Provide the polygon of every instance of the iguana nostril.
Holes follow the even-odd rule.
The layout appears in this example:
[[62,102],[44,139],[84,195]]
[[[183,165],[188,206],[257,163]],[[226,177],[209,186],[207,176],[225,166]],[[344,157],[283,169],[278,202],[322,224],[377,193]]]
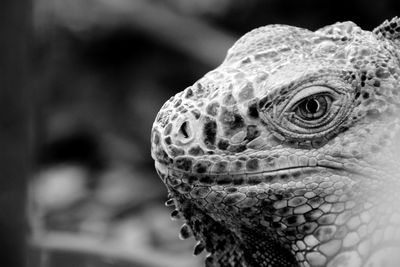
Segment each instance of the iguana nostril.
[[194,131],[193,126],[187,118],[184,118],[184,119],[176,123],[174,128],[174,132],[172,137],[173,139],[173,143],[176,145],[186,145],[190,143],[195,140],[196,133]]
[[178,134],[179,132],[179,135],[186,139],[190,138],[191,136],[191,130],[188,122],[186,121],[181,124]]

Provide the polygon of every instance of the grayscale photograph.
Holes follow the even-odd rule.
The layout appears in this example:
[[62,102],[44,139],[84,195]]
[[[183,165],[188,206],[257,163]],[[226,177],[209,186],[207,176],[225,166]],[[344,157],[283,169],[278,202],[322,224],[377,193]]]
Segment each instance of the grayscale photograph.
[[0,181],[0,267],[400,267],[400,1],[390,0],[369,1],[215,0],[5,0],[0,11],[0,110],[1,131],[0,142],[2,177]]

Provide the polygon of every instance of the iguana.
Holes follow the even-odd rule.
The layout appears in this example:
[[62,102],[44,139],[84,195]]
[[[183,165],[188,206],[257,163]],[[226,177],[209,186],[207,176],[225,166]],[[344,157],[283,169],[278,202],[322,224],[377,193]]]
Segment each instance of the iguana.
[[157,171],[169,192],[168,205],[175,205],[172,217],[181,217],[185,222],[181,229],[181,236],[185,238],[193,234],[198,241],[193,253],[200,254],[204,248],[208,254],[205,260],[206,266],[265,266],[390,267],[400,266],[400,17],[383,23],[372,31],[365,31],[352,22],[343,22],[324,27],[314,32],[305,29],[283,25],[270,25],[256,29],[244,35],[229,50],[223,63],[192,85],[168,100],[159,111],[152,129],[152,153]]

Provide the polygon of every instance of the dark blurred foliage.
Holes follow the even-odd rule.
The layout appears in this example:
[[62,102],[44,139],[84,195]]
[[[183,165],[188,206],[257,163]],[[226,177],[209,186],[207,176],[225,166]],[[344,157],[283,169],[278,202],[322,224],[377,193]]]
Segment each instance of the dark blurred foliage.
[[[247,7],[244,5],[235,5],[224,17],[216,18],[213,20],[228,29],[232,29],[241,34],[253,28],[270,24],[285,24],[315,30],[321,27],[340,21],[352,21],[365,30],[371,30],[386,19],[399,15],[400,7],[400,2],[393,0],[371,1],[353,0],[349,1],[343,0],[330,0],[326,1],[308,0],[303,1],[289,0],[269,0],[267,1],[255,0]],[[238,1],[242,3],[247,1]]]
[[1,2],[0,15],[0,115],[0,198],[0,266],[22,266],[25,261],[24,239],[25,235],[25,181],[28,171],[28,158],[29,152],[28,143],[30,100],[27,88],[27,77],[29,49],[27,44],[31,41],[30,37],[31,15],[31,6],[29,1],[18,1],[6,0]]
[[[34,10],[33,67],[31,77],[33,96],[35,104],[34,120],[35,124],[34,155],[35,169],[29,187],[30,200],[29,217],[33,246],[31,252],[32,266],[197,266],[199,260],[190,258],[190,248],[194,243],[193,239],[186,242],[177,241],[178,223],[168,221],[168,209],[160,206],[166,198],[166,191],[153,169],[153,162],[150,155],[150,137],[151,125],[161,105],[171,96],[190,85],[222,61],[227,50],[239,36],[256,27],[277,23],[298,26],[314,30],[337,21],[351,20],[366,30],[371,30],[385,20],[399,14],[400,2],[393,0],[367,1],[355,0],[349,1],[239,0],[131,0],[36,0]],[[45,232],[56,233],[52,240]],[[95,243],[96,238],[107,241]],[[101,260],[105,253],[107,260]]]

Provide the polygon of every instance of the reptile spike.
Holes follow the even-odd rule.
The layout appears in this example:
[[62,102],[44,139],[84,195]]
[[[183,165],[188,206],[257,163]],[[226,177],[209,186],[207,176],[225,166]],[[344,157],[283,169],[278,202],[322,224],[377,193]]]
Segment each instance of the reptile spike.
[[175,210],[171,212],[171,219],[173,220],[177,220],[181,218],[181,216],[179,210]]
[[392,18],[390,21],[386,20],[380,25],[373,30],[373,33],[377,35],[380,38],[384,37],[385,38],[400,43],[400,18],[396,17]]
[[185,224],[182,225],[180,229],[179,238],[183,240],[186,239],[187,239],[192,236],[192,232],[189,225],[185,223]]
[[193,255],[197,256],[202,253],[205,249],[205,245],[202,243],[204,242],[198,241],[194,247],[193,254]]
[[174,200],[172,198],[168,199],[165,203],[165,206],[170,207],[175,206]]

